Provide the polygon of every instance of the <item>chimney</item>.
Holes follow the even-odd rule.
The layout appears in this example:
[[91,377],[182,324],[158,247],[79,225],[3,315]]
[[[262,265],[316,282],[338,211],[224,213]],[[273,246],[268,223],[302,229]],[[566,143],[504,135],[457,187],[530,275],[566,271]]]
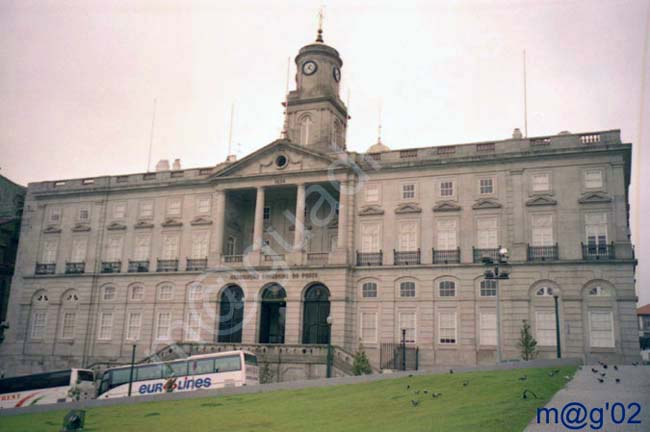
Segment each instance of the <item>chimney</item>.
[[178,171],[176,170],[181,170],[181,162],[178,158],[174,160],[173,165],[173,170]]
[[522,133],[519,128],[515,128],[513,131],[512,136],[513,139],[522,139],[523,136]]
[[165,159],[162,159],[157,163],[156,168],[156,172],[167,171],[169,171],[170,170],[169,161]]

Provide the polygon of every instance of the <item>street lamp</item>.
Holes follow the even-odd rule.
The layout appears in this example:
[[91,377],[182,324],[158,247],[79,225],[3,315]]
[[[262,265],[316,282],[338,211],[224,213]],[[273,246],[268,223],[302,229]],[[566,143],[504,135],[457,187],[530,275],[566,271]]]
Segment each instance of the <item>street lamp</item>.
[[559,309],[558,302],[559,296],[556,294],[553,295],[554,300],[555,312],[556,334],[556,340],[557,358],[560,359],[561,357],[561,349],[560,330]]
[[326,377],[331,379],[332,371],[332,343],[331,345],[332,336],[331,329],[333,320],[331,315],[327,315],[326,322],[328,326],[329,332],[328,344],[327,351],[327,362]]
[[498,253],[499,257],[496,262],[490,257],[483,257],[482,260],[488,269],[484,272],[486,280],[495,280],[496,298],[496,308],[497,342],[497,352],[496,350],[497,363],[500,363],[502,359],[501,346],[501,333],[500,329],[501,325],[500,321],[500,303],[499,280],[509,279],[508,264],[508,249],[499,247]]

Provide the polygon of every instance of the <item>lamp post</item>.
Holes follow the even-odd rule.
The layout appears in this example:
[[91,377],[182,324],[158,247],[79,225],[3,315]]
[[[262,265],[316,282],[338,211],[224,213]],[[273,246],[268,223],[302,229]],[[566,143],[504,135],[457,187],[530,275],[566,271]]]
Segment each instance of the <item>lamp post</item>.
[[496,298],[496,310],[497,342],[496,359],[498,364],[502,361],[501,342],[501,324],[499,280],[509,279],[508,264],[508,249],[499,247],[499,257],[496,262],[490,257],[483,257],[482,261],[486,265],[487,269],[484,274],[486,280],[495,280]]
[[326,320],[329,330],[329,334],[327,350],[327,362],[326,377],[331,379],[332,373],[332,346],[331,342],[332,338],[332,333],[331,331],[333,319],[329,314]]
[[554,299],[555,313],[556,335],[556,340],[557,358],[560,359],[561,357],[561,351],[560,328],[559,309],[558,302],[559,298],[557,294],[552,295]]
[[136,346],[134,343],[132,346],[132,352],[130,370],[129,376],[128,391],[128,397],[131,397],[132,389],[133,376],[134,372],[135,358]]
[[401,346],[402,350],[402,370],[405,371],[406,369],[406,328],[402,329],[402,342]]

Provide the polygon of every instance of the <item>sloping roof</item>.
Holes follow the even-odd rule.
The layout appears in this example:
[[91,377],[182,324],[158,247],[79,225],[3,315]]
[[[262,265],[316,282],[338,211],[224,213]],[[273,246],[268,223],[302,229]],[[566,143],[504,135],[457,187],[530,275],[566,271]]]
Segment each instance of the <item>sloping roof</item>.
[[646,304],[646,305],[640,307],[636,310],[636,314],[639,315],[650,315],[650,304]]

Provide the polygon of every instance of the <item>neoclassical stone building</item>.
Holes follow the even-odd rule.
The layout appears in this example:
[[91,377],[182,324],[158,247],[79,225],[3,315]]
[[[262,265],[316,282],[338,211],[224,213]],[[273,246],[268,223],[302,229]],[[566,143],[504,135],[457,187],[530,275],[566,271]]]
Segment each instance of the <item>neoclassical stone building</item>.
[[510,279],[499,282],[503,359],[519,358],[517,342],[524,319],[530,323],[542,357],[556,356],[556,328],[554,296],[558,296],[562,356],[628,362],[639,358],[634,285],[635,260],[629,234],[628,209],[631,145],[621,142],[618,130],[525,138],[517,131],[507,140],[394,150],[379,142],[363,154],[346,151],[347,108],[338,95],[342,64],[339,53],[320,39],[302,48],[296,58],[296,88],[287,96],[285,136],[239,160],[232,159],[206,168],[161,170],[128,175],[31,183],[28,188],[8,320],[7,340],[0,346],[0,362],[9,374],[102,362],[128,362],[133,343],[139,359],[173,342],[190,342],[302,345],[331,343],[351,353],[362,343],[375,368],[390,367],[394,346],[405,336],[407,347],[419,349],[419,366],[494,363],[497,339],[495,282],[484,279],[483,256],[496,257],[499,246],[510,249]]

